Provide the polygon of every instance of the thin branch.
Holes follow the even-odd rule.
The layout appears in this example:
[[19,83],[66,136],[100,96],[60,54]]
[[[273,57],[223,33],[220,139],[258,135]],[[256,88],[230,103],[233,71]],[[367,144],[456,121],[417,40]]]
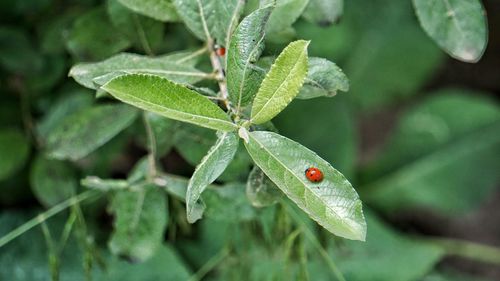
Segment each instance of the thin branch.
[[488,245],[467,241],[455,239],[447,238],[423,238],[422,241],[428,242],[444,249],[447,255],[456,256],[466,258],[483,262],[496,264],[500,265],[500,248]]
[[208,49],[206,45],[198,50],[186,56],[175,61],[176,64],[179,64],[201,55],[207,52]]
[[207,261],[189,280],[190,281],[197,281],[202,280],[203,277],[214,268],[229,254],[229,250],[228,247],[224,247],[223,249]]
[[15,229],[0,238],[0,248],[21,235],[55,215],[68,208],[69,207],[88,199],[96,199],[101,193],[95,190],[90,190],[79,194],[64,201],[54,206],[48,210],[38,215]]

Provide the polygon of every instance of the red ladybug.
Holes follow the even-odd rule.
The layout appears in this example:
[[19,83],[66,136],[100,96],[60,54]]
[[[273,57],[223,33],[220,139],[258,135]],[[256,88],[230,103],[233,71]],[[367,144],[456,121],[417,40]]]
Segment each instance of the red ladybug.
[[311,167],[305,170],[305,175],[308,180],[315,183],[321,182],[323,179],[323,174],[320,169],[313,167]]
[[216,48],[216,54],[220,57],[221,57],[225,56],[226,50],[224,47],[220,47]]

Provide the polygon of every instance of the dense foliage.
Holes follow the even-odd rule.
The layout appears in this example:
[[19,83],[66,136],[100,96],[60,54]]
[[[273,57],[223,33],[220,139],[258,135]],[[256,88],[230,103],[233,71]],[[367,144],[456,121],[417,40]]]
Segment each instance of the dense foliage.
[[[444,218],[460,217],[478,209],[493,193],[500,180],[500,106],[485,92],[457,88],[428,86],[445,61],[453,58],[471,64],[481,60],[488,41],[487,19],[480,0],[347,1],[337,0],[81,0],[0,1],[0,94],[0,207],[0,280],[229,280],[478,280],[457,269],[439,266],[440,261],[454,254],[490,264],[500,264],[500,250],[486,245],[420,233],[405,233],[388,222],[397,214],[424,212]],[[359,123],[375,112],[390,112],[397,108],[394,126],[373,156],[360,149]],[[313,166],[324,175],[318,182],[310,179],[304,171]]]

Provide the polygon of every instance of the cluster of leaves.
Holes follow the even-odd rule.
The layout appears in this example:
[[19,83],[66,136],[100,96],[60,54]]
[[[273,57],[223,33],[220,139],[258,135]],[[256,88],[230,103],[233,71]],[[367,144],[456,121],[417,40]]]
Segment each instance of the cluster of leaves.
[[[69,216],[60,215],[7,245],[9,234],[0,240],[2,266],[0,280],[84,280],[186,280],[199,268],[193,279],[198,281],[210,270],[207,280],[338,280],[457,280],[433,268],[447,253],[445,247],[403,236],[381,221],[373,209],[383,214],[425,208],[446,216],[462,215],[480,205],[498,182],[500,110],[495,103],[477,93],[457,89],[440,90],[403,114],[380,154],[360,168],[356,167],[357,143],[356,118],[367,112],[415,94],[441,62],[442,54],[415,23],[414,10],[424,30],[449,54],[464,61],[478,61],[487,43],[485,18],[479,1],[413,1],[414,5],[386,0],[366,1],[318,0],[109,0],[103,5],[90,0],[70,1],[64,5],[43,1],[22,0],[1,8],[7,22],[23,25],[0,27],[2,84],[8,85],[7,96],[0,106],[0,180],[2,204],[17,204],[33,194],[48,211],[34,220],[34,225],[70,206]],[[28,219],[32,213],[8,211],[0,215],[1,236]],[[189,164],[196,167],[190,179],[164,171],[176,171],[166,159],[178,153]],[[308,182],[303,170],[311,166],[318,167],[326,175],[321,183]],[[113,217],[113,229],[102,225],[101,209],[106,208]],[[131,144],[148,151],[144,158],[128,154]],[[350,179],[370,208],[363,213],[358,195],[346,178]],[[364,241],[368,225],[367,243],[339,240],[334,235]],[[69,75],[88,91],[63,78],[70,65]],[[379,18],[368,12],[387,5]],[[343,64],[351,82],[333,61]],[[227,48],[227,56],[216,55],[219,47]],[[351,88],[351,94],[328,99]],[[343,24],[331,26],[343,15]],[[28,35],[34,28],[37,40]],[[44,249],[48,249],[49,272]],[[18,187],[30,185],[31,192]],[[317,154],[292,139],[316,150]]]

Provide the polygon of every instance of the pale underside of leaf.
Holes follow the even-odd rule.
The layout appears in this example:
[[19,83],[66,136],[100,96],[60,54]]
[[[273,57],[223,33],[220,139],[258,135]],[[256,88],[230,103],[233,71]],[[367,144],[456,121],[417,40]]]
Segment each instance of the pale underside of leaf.
[[186,196],[187,216],[188,222],[193,223],[201,217],[205,208],[204,204],[199,200],[202,193],[206,188],[222,174],[233,158],[237,150],[239,140],[236,134],[225,132],[220,135],[216,143],[211,148],[207,154],[196,168],[195,172],[190,180],[187,190]]
[[[362,212],[362,205],[357,194],[345,177],[324,160],[311,151],[297,143],[275,133],[261,131],[250,133],[250,142],[245,144],[253,160],[279,188],[294,202],[312,218],[332,233],[349,239],[364,240],[366,233],[366,225]],[[310,167],[317,167],[324,173],[324,179],[319,183],[314,183],[307,180],[304,171]]]

